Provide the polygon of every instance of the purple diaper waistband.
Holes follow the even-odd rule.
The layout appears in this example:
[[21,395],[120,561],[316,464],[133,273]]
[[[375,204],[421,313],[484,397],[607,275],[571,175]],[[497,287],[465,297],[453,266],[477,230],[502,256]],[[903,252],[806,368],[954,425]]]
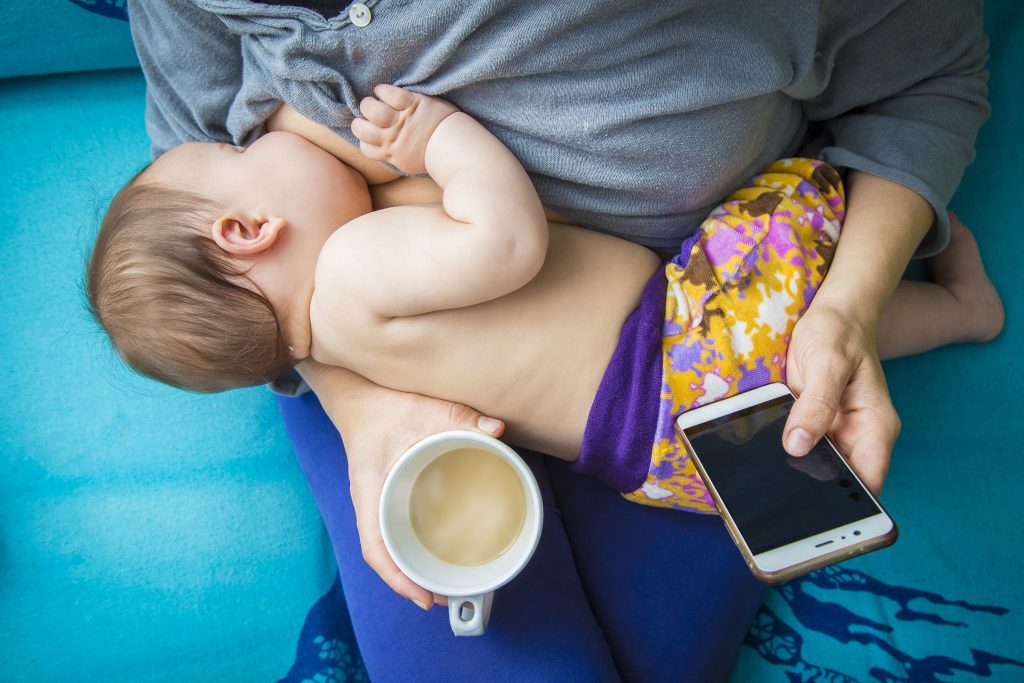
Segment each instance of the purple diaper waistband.
[[[664,322],[667,282],[663,267],[649,279],[642,294],[640,303],[623,324],[618,344],[600,384],[588,416],[580,456],[571,469],[595,477],[621,492],[631,492],[640,487],[645,480],[650,466],[651,452],[657,425],[662,377],[662,330]],[[679,255],[673,260],[684,267],[688,260],[690,250],[697,238],[696,234],[683,242]]]

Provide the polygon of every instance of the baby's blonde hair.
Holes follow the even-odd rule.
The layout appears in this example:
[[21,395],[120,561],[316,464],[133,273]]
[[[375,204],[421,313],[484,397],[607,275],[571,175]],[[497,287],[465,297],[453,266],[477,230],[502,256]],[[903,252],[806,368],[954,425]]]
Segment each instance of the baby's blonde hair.
[[199,392],[211,392],[266,383],[293,366],[279,316],[269,300],[229,256],[215,244],[209,234],[217,203],[199,195],[141,180],[139,175],[117,193],[104,218],[87,266],[86,285],[91,312],[106,331],[120,356],[137,372],[170,385]]

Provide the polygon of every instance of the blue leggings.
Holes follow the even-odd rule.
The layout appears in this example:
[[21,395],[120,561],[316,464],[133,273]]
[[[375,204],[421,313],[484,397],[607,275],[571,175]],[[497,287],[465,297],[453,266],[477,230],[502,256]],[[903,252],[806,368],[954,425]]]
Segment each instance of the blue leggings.
[[517,680],[526,683],[549,681],[694,681],[705,683],[726,679],[764,592],[747,569],[719,518],[637,505],[593,479],[571,472],[563,462],[520,450],[539,483],[545,506],[542,538],[533,559],[518,577],[496,593],[488,634],[478,638],[456,638],[450,632],[447,610],[435,607],[427,613],[392,591],[362,559],[341,439],[312,393],[296,398],[278,398],[288,433],[330,535],[359,648],[373,683]]

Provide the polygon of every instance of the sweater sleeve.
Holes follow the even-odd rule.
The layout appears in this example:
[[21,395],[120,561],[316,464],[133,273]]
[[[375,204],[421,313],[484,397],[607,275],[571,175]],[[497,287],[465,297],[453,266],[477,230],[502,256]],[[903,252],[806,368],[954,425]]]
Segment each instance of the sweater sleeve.
[[[949,226],[946,208],[967,166],[973,161],[976,133],[989,114],[986,64],[988,41],[982,30],[981,3],[968,0],[910,0],[894,6],[883,18],[867,25],[857,25],[866,12],[856,16],[860,3],[839,3],[822,14],[813,71],[819,72],[818,82],[828,82],[824,89],[802,99],[807,119],[821,123],[829,141],[819,154],[829,164],[865,171],[901,183],[926,198],[935,211],[935,223],[917,250],[917,256],[928,256],[942,250],[949,241]],[[804,82],[804,87],[815,80],[813,76]]]
[[191,141],[228,141],[232,138],[227,129],[228,112],[241,86],[242,60],[239,38],[228,31],[217,16],[197,8],[186,0],[128,0],[129,18],[133,38],[146,81],[146,127],[152,143],[151,154],[154,158],[175,145]]

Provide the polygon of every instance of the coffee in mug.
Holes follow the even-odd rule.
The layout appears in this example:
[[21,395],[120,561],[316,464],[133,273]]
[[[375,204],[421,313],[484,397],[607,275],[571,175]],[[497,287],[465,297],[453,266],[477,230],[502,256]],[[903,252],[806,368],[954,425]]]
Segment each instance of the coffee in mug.
[[526,515],[526,497],[517,471],[502,458],[487,450],[468,447],[447,452],[432,460],[416,477],[410,493],[409,512],[414,533],[426,549],[443,561],[458,565],[474,566],[492,561],[511,547],[521,531]]

